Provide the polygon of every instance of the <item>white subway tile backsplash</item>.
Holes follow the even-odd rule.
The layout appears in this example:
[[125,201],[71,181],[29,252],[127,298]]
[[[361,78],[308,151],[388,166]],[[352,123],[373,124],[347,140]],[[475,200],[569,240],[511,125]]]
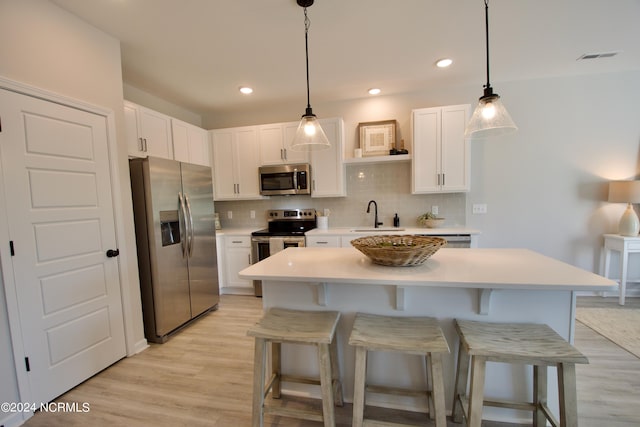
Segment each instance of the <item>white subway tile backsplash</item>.
[[[308,196],[274,196],[267,200],[216,202],[215,207],[217,212],[233,211],[233,220],[221,215],[222,227],[259,227],[266,224],[265,211],[272,209],[295,208],[314,208],[321,212],[325,209],[330,209],[331,213],[329,220],[329,227],[360,226],[373,226],[374,213],[366,214],[367,203],[371,200],[375,200],[378,206],[378,216],[385,226],[392,226],[394,214],[398,213],[401,227],[417,226],[417,217],[423,213],[430,212],[432,204],[439,207],[439,216],[446,218],[446,226],[465,226],[466,193],[455,193],[424,195],[414,195],[410,194],[411,182],[411,166],[409,162],[394,163],[349,165],[346,170],[347,198],[312,198]],[[257,211],[254,220],[250,214],[252,210]]]

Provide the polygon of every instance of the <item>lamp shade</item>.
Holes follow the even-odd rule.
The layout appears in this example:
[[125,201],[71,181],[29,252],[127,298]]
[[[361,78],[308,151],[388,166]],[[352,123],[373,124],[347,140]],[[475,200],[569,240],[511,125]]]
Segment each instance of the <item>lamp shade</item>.
[[640,203],[640,181],[613,181],[609,183],[609,191],[608,200],[609,202],[626,203]]
[[295,151],[310,151],[326,149],[330,147],[330,143],[318,121],[315,115],[311,114],[302,117],[291,146],[291,149]]
[[493,95],[481,97],[477,106],[465,130],[465,137],[484,138],[512,133],[518,129],[497,94],[491,94]]

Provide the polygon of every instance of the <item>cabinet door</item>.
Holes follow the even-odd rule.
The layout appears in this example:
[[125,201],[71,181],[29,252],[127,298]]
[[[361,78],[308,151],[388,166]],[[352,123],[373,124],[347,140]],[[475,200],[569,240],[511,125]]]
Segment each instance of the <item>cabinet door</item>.
[[206,166],[211,166],[210,158],[209,139],[207,131],[189,123],[175,119],[171,119],[173,144],[174,159],[184,162]]
[[172,118],[171,122],[173,146],[173,156],[175,160],[183,162],[190,162],[189,143],[188,126],[187,128],[186,123]]
[[124,104],[125,131],[128,150],[128,155],[136,157],[146,157],[146,153],[144,151],[144,147],[139,126],[139,111],[137,105],[126,102]]
[[248,127],[236,130],[235,139],[235,152],[234,161],[235,165],[236,181],[238,185],[238,193],[237,198],[248,199],[252,199],[261,198],[259,191],[259,173],[260,159],[258,146],[257,127]]
[[305,236],[305,245],[308,247],[340,247],[340,236]]
[[139,107],[140,128],[146,151],[149,156],[158,157],[169,159],[173,159],[173,151],[170,126],[170,118],[160,113],[147,109],[143,107]]
[[238,274],[240,271],[250,266],[250,248],[227,248],[225,256],[226,262],[226,278],[228,287],[236,287],[253,288],[253,283],[251,280],[240,278]]
[[214,191],[214,200],[228,200],[236,198],[236,184],[233,165],[233,158],[235,154],[234,145],[234,133],[233,129],[220,129],[222,130],[211,131],[213,153]]
[[295,136],[297,129],[299,125],[299,122],[288,122],[283,125],[284,130],[284,134],[283,145],[285,152],[285,156],[287,163],[309,163],[309,151],[297,151],[292,149],[291,146]]
[[264,125],[259,127],[258,136],[259,141],[260,161],[260,165],[275,165],[285,163],[285,155],[283,146],[284,134],[284,130],[282,124],[274,124],[272,125]]
[[412,194],[440,192],[440,151],[441,129],[441,108],[428,108],[426,109],[414,110],[412,118],[413,124],[413,148],[414,152],[413,156],[412,189]]
[[467,191],[470,189],[470,153],[469,140],[465,139],[464,132],[469,114],[469,105],[457,105],[442,108],[442,132],[441,164],[442,176],[441,189],[446,192]]
[[346,189],[344,177],[345,173],[345,167],[343,161],[343,150],[342,146],[343,136],[343,123],[342,119],[319,119],[320,124],[331,144],[329,149],[314,151],[311,152],[312,197],[342,197],[346,196]]

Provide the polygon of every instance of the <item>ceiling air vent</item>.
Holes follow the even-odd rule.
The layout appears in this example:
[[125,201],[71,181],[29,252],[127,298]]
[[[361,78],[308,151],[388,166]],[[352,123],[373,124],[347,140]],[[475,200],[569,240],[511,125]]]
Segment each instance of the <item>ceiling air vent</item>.
[[615,56],[621,52],[613,51],[615,52],[590,53],[581,55],[577,60],[586,60],[603,58],[607,58]]

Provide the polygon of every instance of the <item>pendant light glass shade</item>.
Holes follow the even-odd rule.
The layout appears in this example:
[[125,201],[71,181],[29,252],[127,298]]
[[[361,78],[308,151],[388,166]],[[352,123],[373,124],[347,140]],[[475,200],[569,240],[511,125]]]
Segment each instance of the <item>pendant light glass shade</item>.
[[485,4],[485,24],[486,46],[486,68],[487,82],[484,86],[484,92],[483,96],[479,98],[479,102],[465,130],[465,137],[484,138],[512,133],[518,129],[506,109],[502,103],[498,94],[494,94],[490,83],[489,74],[489,41],[488,18],[488,0],[484,0]]
[[477,106],[465,130],[465,137],[484,138],[494,136],[503,135],[515,132],[518,129],[497,94],[490,95],[481,97]]
[[295,134],[291,149],[295,151],[309,151],[325,149],[330,147],[330,143],[327,138],[315,115],[308,109],[306,113],[302,118]]
[[297,0],[297,4],[304,8],[305,40],[306,72],[307,96],[307,107],[298,127],[291,145],[291,149],[295,151],[309,151],[326,149],[330,147],[330,143],[320,125],[316,117],[313,113],[310,103],[309,74],[308,36],[310,22],[307,15],[307,7],[313,5],[314,0]]

